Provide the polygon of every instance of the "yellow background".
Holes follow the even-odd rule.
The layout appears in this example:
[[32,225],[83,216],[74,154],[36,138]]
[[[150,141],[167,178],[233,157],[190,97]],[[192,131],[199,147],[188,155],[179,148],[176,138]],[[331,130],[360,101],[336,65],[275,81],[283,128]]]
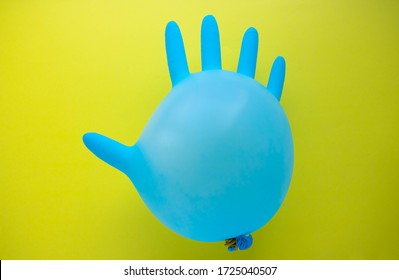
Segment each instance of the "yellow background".
[[[2,1],[0,7],[0,259],[399,259],[399,74],[399,2],[394,0],[356,1],[173,1],[94,0],[56,1]],[[295,166],[291,187],[282,208],[268,224],[254,234],[254,244],[251,250],[229,254],[222,243],[202,243],[189,240],[174,233],[160,223],[144,205],[128,178],[93,156],[83,145],[81,138],[86,131],[97,131],[130,145],[135,142],[153,111],[171,89],[164,48],[164,28],[169,20],[177,21],[182,30],[191,71],[200,71],[200,26],[202,18],[209,13],[216,16],[221,33],[223,68],[235,71],[242,36],[247,27],[254,26],[259,31],[260,42],[256,80],[266,84],[273,58],[282,54],[287,60],[287,74],[282,103],[292,126],[295,148]]]

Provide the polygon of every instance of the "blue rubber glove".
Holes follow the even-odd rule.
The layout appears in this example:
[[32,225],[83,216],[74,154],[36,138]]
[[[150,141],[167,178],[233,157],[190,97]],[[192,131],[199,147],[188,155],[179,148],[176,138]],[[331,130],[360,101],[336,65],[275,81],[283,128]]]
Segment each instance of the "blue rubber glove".
[[243,38],[237,72],[222,70],[218,26],[213,16],[206,16],[202,22],[201,40],[202,72],[192,74],[189,72],[181,33],[176,23],[171,21],[167,26],[165,36],[168,65],[173,88],[153,114],[136,144],[127,146],[96,133],[86,133],[83,138],[85,145],[99,158],[125,173],[132,181],[141,197],[155,216],[170,229],[188,238],[201,241],[220,241],[235,236],[246,235],[258,229],[270,220],[280,207],[288,190],[293,168],[293,144],[290,127],[286,116],[279,102],[284,82],[285,64],[283,57],[277,57],[273,65],[267,87],[254,80],[258,45],[258,34],[254,28],[249,28]]

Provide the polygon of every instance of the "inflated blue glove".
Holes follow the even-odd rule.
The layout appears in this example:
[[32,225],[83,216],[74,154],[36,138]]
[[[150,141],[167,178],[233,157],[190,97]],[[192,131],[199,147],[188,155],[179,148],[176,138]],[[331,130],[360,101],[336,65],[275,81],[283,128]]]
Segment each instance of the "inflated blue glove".
[[130,178],[144,202],[156,217],[170,229],[188,238],[201,241],[219,241],[248,234],[260,228],[272,218],[284,200],[289,186],[293,168],[293,144],[289,122],[279,102],[283,87],[285,72],[285,60],[278,56],[273,65],[267,87],[254,80],[257,56],[258,34],[254,28],[249,28],[244,35],[237,72],[222,70],[218,26],[213,16],[206,16],[203,21],[201,35],[202,72],[191,74],[188,69],[183,42],[179,28],[175,22],[170,22],[166,28],[165,39],[169,70],[173,88],[153,114],[135,145],[127,146],[96,133],[86,133],[83,138],[85,145],[99,158],[123,172]]

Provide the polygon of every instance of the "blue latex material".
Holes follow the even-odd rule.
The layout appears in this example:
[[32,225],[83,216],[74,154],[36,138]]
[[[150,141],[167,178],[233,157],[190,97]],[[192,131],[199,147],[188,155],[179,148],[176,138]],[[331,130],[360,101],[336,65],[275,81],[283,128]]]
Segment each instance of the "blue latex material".
[[253,240],[252,235],[241,235],[237,237],[236,240],[237,247],[241,250],[245,250],[251,247],[253,242]]
[[258,34],[254,28],[248,29],[244,36],[237,72],[221,70],[219,33],[216,21],[211,15],[203,19],[201,35],[202,72],[189,74],[181,33],[176,23],[171,21],[167,26],[165,36],[168,64],[173,87],[151,117],[136,144],[132,146],[126,146],[96,133],[86,133],[83,138],[85,145],[98,157],[126,174],[132,181],[141,197],[155,216],[170,229],[188,238],[201,241],[219,241],[254,232],[270,220],[282,204],[288,190],[293,168],[293,143],[289,123],[279,101],[284,83],[285,63],[281,56],[275,60],[267,87],[254,80],[258,43]]

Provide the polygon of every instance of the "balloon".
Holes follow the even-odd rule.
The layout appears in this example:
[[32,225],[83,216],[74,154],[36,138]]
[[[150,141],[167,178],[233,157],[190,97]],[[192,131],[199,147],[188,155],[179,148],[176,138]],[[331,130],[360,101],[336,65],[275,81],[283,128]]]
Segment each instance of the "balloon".
[[252,238],[242,238],[262,227],[272,218],[281,205],[289,188],[293,167],[293,142],[288,120],[279,102],[283,87],[285,72],[285,60],[278,56],[273,65],[267,87],[254,80],[257,56],[258,34],[254,28],[249,28],[243,38],[237,72],[222,70],[218,27],[215,18],[209,15],[202,21],[201,40],[202,72],[189,73],[182,37],[178,25],[174,22],[169,22],[165,31],[166,50],[170,75],[173,87],[151,117],[136,144],[129,147],[97,133],[86,133],[83,138],[84,143],[97,157],[126,174],[130,178],[146,205],[161,222],[178,234],[194,240],[211,242],[234,238],[244,250],[252,244]]

